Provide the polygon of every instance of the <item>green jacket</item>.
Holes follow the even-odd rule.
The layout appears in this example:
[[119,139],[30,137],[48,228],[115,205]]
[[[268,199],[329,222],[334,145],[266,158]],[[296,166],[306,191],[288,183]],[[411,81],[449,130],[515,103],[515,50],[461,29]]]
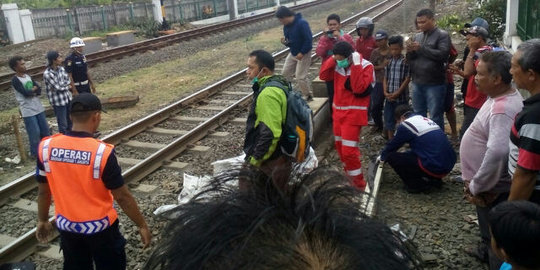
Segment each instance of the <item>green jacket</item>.
[[273,86],[265,87],[266,82],[278,80],[277,81],[283,82],[284,86],[289,85],[281,75],[274,75],[272,76],[266,76],[260,79],[258,83],[255,83],[253,87],[254,93],[254,99],[248,117],[246,125],[246,135],[244,143],[244,151],[246,154],[246,159],[251,165],[260,166],[264,161],[278,157],[282,152],[277,149],[282,132],[282,127],[286,120],[287,106],[287,98],[285,92],[281,88]]

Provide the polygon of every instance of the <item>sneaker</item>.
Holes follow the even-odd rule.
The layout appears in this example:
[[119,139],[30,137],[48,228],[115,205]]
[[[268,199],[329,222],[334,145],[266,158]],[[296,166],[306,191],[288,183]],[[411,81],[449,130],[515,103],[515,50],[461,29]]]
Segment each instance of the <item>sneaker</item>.
[[375,121],[374,123],[373,119],[370,118],[368,121],[368,125],[373,126],[375,125]]

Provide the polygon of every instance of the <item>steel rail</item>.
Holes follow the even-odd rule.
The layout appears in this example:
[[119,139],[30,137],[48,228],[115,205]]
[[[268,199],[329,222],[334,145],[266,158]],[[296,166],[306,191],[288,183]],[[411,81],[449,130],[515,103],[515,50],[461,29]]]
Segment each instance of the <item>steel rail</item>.
[[[227,121],[227,115],[233,110],[241,106],[245,106],[252,94],[250,93],[213,117],[207,120],[189,132],[173,141],[165,147],[151,155],[139,163],[131,167],[122,174],[126,182],[139,180],[157,169],[185,150],[187,146],[205,137],[209,131]],[[104,137],[103,140],[111,144],[119,143],[123,139],[131,137],[164,120],[189,105],[199,101],[242,79],[245,75],[246,68],[204,88],[189,96],[124,127]],[[35,236],[36,228],[32,229],[0,250],[0,263],[24,259],[35,251],[38,242]],[[0,200],[7,200],[10,196],[19,195],[35,188],[37,184],[33,179],[34,174],[30,173],[0,188]],[[403,0],[401,0],[372,18],[376,20],[401,4]],[[274,58],[284,58],[289,52],[288,48],[273,54]],[[354,16],[358,17],[372,11],[374,6]],[[55,220],[53,216],[48,221],[54,226]],[[313,38],[319,37],[324,32],[318,32]],[[377,4],[375,8],[389,1],[389,0]],[[53,237],[57,236],[56,232]]]
[[[112,59],[120,58],[126,55],[131,55],[143,51],[160,48],[191,39],[224,31],[232,28],[250,24],[250,23],[270,18],[274,15],[273,11],[264,13],[223,23],[206,26],[177,33],[141,41],[93,53],[86,55],[88,64],[92,66],[98,63],[108,61]],[[16,73],[0,74],[0,89],[6,90],[10,88],[12,78]],[[27,72],[33,79],[41,79],[46,66],[38,66],[27,70]],[[327,2],[332,0],[320,0],[291,7],[295,10],[306,8]]]
[[[119,143],[125,138],[130,138],[152,126],[165,120],[171,115],[175,114],[180,110],[187,106],[202,100],[218,92],[244,77],[246,69],[243,69],[188,96],[132,123],[109,134],[102,138],[103,141],[115,145]],[[33,181],[34,177],[34,173],[32,172],[18,178],[11,182],[0,187],[0,205],[5,204],[11,197],[15,197],[25,193],[36,187],[37,183]],[[350,18],[343,21],[349,22],[358,17],[366,14],[388,2],[390,0],[386,0],[374,6],[373,6]],[[285,49],[274,54],[275,58],[285,57],[290,49]],[[388,9],[373,17],[374,20],[388,12]],[[312,37],[316,38],[321,36],[324,32],[320,31]],[[401,0],[389,8],[394,8],[402,2]]]
[[[229,115],[238,108],[247,106],[253,93],[250,93],[245,96],[214,116],[205,121],[184,135],[178,138],[166,146],[143,160],[139,163],[131,167],[122,174],[126,183],[138,180],[148,175],[185,150],[190,145],[205,137],[210,131],[218,127],[229,119]],[[36,229],[35,227],[28,232],[0,250],[0,264],[10,261],[16,261],[21,260],[33,253],[38,243],[36,236],[35,237]],[[55,227],[55,218],[51,217],[48,221]],[[55,230],[54,238],[58,235]]]

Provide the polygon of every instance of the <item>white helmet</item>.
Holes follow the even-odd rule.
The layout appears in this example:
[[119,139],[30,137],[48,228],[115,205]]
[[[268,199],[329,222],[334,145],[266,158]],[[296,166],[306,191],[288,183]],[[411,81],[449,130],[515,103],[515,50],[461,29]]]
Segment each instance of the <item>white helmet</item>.
[[85,46],[85,45],[84,41],[80,38],[79,37],[75,37],[70,40],[70,48],[82,47]]

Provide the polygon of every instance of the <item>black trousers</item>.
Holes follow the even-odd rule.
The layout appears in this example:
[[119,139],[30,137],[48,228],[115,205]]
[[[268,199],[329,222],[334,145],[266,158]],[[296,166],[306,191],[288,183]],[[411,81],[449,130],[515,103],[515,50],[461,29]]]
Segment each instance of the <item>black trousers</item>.
[[463,138],[464,134],[469,127],[472,123],[475,117],[479,111],[479,109],[474,108],[467,105],[464,105],[464,118],[460,131],[460,140]]
[[328,97],[328,102],[330,109],[332,115],[333,109],[333,105],[334,87],[334,81],[325,81],[326,85]]
[[119,231],[119,222],[117,219],[110,227],[103,231],[95,234],[88,235],[63,231],[60,231],[61,247],[64,258],[64,270],[93,270],[95,265],[95,270],[122,270],[126,269],[126,260],[125,247],[126,241]]
[[438,178],[434,178],[423,171],[420,167],[418,163],[418,157],[414,153],[410,152],[393,152],[388,154],[385,162],[389,164],[400,177],[406,186],[412,189],[424,189],[426,188],[435,181],[442,181]]
[[82,93],[91,93],[90,85],[88,84],[84,85],[75,86],[77,91],[79,94]]
[[383,127],[383,120],[382,118],[383,114],[383,110],[385,98],[384,95],[383,84],[379,82],[377,82],[371,94],[370,101],[369,109],[369,113],[371,116],[373,120],[375,125],[378,129],[382,129]]
[[499,259],[496,255],[491,248],[491,236],[489,228],[489,220],[488,222],[489,211],[498,204],[502,202],[507,200],[509,193],[502,193],[489,205],[485,207],[477,206],[476,207],[480,232],[483,244],[483,248],[487,248],[487,252],[489,256],[489,270],[498,270],[503,262],[503,260]]

